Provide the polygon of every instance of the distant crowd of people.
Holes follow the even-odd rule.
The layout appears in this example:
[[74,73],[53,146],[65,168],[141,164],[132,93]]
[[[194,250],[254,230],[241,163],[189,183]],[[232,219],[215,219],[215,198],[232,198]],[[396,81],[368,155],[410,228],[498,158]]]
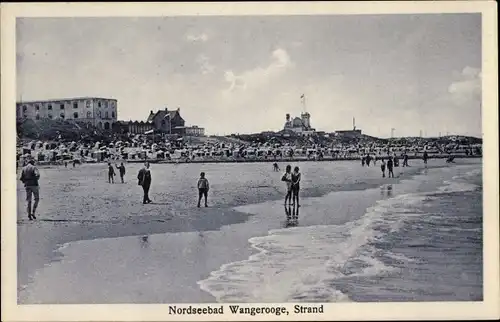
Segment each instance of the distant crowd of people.
[[[393,171],[394,167],[399,167],[399,159],[396,155],[387,157],[387,163],[384,158],[380,158],[381,164],[380,166],[382,174],[382,177],[386,177],[386,168],[387,170],[389,178],[394,178],[394,173]],[[365,165],[369,167],[373,159],[374,167],[379,159],[377,156],[373,157],[369,154],[361,157],[361,165],[365,167]],[[410,166],[408,162],[409,159],[407,153],[402,155],[403,160],[402,167],[408,167]],[[422,158],[425,166],[427,166],[428,159],[429,157],[427,152],[424,152]],[[453,162],[453,160],[448,158],[446,162]]]

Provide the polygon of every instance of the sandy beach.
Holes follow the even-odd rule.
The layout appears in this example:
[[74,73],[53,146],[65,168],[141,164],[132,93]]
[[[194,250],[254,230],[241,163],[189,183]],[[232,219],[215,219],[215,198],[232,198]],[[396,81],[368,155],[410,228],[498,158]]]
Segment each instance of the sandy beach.
[[[37,221],[29,223],[23,210],[25,194],[22,186],[18,184],[18,303],[162,303],[207,302],[239,300],[248,301],[275,301],[282,296],[262,290],[252,295],[240,296],[245,293],[239,288],[239,296],[232,296],[227,286],[221,287],[220,278],[230,284],[226,274],[229,269],[236,278],[241,272],[239,264],[224,265],[246,261],[257,252],[252,238],[266,235],[270,231],[289,227],[283,203],[284,186],[280,180],[281,173],[272,171],[271,164],[182,164],[176,165],[158,164],[152,165],[153,181],[151,193],[154,204],[143,205],[141,191],[135,178],[140,165],[127,164],[126,183],[106,183],[106,166],[97,164],[68,167],[47,167],[41,169],[41,198]],[[357,162],[298,162],[303,176],[301,195],[303,199],[298,226],[289,230],[318,226],[342,226],[359,220],[374,203],[417,189],[427,189],[428,181],[416,181],[411,178],[423,170],[422,161],[413,161],[410,168],[395,168],[396,179],[381,178],[380,167],[363,167]],[[200,171],[205,171],[211,184],[209,208],[196,208],[195,184]],[[446,165],[443,160],[431,160],[428,170],[466,166],[480,161],[461,159],[454,165]],[[342,296],[328,294],[328,300],[342,300]],[[58,288],[49,287],[57,280]],[[254,267],[251,261],[243,267]]]

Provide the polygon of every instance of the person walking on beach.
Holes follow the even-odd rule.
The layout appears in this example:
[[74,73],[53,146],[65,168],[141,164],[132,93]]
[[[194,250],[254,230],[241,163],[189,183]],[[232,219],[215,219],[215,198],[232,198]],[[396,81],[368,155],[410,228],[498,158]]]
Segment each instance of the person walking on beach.
[[274,171],[278,172],[280,170],[278,164],[275,162],[273,165],[273,171]]
[[297,207],[300,207],[299,198],[300,185],[301,175],[299,171],[299,167],[295,166],[293,173],[291,174],[292,188],[292,203],[293,205],[297,205]]
[[291,167],[291,165],[287,165],[286,168],[285,172],[281,179],[283,181],[286,183],[286,187],[287,191],[285,198],[285,206],[287,203],[291,204],[292,192],[291,188],[292,186]]
[[427,167],[427,163],[428,157],[427,151],[424,151],[423,155],[423,159],[425,166],[426,167]]
[[110,183],[114,183],[114,176],[115,174],[114,169],[111,163],[109,161],[108,164],[108,182]]
[[366,164],[369,168],[371,160],[371,157],[368,153],[366,156]]
[[382,177],[385,178],[385,174],[386,164],[384,160],[385,159],[381,159],[381,165]]
[[397,155],[395,154],[394,153],[393,162],[393,166],[395,167],[399,167],[399,159]]
[[408,162],[408,155],[405,153],[403,157],[403,165],[401,166],[405,167],[409,167]]
[[125,172],[125,167],[122,161],[119,167],[118,165],[117,168],[119,170],[119,174],[121,179],[121,182],[124,183],[124,177],[126,170]]
[[152,202],[149,197],[149,191],[152,180],[151,172],[149,168],[150,166],[149,162],[145,162],[145,164],[143,168],[139,171],[138,176],[138,185],[142,186],[144,195],[143,196],[143,204],[151,203]]
[[365,158],[363,155],[361,158],[361,164],[364,168],[365,162]]
[[393,167],[394,163],[393,162],[393,158],[391,157],[390,156],[387,162],[388,177],[390,178],[392,175],[392,178],[394,178]]
[[205,205],[205,207],[208,207],[207,200],[209,188],[209,182],[206,178],[204,172],[200,172],[200,177],[197,184],[199,195],[197,206],[199,209],[202,198],[204,197]]
[[[30,159],[27,164],[22,170],[20,179],[23,183],[25,187],[27,204],[27,209],[29,221],[30,220],[36,219],[35,213],[38,206],[39,200],[39,183],[38,183],[40,176],[39,171],[34,165],[35,161],[32,159]],[[32,209],[32,196],[34,196],[34,203]]]

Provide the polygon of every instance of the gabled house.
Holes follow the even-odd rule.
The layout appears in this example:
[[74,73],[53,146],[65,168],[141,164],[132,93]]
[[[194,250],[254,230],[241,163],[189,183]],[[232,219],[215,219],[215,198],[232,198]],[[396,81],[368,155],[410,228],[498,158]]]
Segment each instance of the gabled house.
[[158,110],[155,114],[152,110],[148,117],[147,122],[150,122],[154,124],[154,128],[158,131],[169,134],[184,134],[185,128],[185,121],[180,114],[180,110],[179,108],[175,110],[171,111],[166,108],[162,110]]

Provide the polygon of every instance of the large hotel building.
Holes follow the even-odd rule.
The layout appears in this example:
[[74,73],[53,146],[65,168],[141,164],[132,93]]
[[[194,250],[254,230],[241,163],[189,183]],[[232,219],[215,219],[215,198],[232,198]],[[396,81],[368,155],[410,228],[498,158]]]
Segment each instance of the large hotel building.
[[36,101],[25,101],[16,103],[16,118],[21,119],[30,119],[37,120],[46,118],[51,119],[58,119],[73,120],[79,122],[89,123],[98,128],[108,130],[112,129],[112,125],[117,121],[117,100],[113,99],[92,97],[85,97],[81,98],[73,98],[52,100]]

